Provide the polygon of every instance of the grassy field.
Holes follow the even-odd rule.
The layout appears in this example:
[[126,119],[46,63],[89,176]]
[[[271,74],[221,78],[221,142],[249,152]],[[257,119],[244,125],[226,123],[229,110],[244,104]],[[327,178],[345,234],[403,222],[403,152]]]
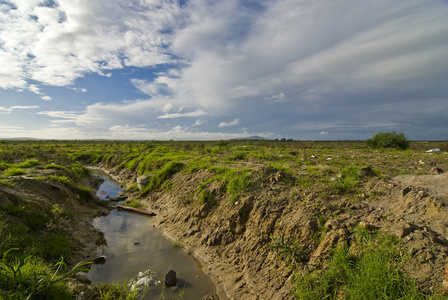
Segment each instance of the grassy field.
[[[173,184],[170,179],[175,174],[190,174],[205,170],[213,174],[197,185],[191,198],[203,205],[211,200],[209,186],[219,184],[226,192],[229,205],[233,205],[257,184],[256,171],[267,167],[282,173],[288,184],[303,192],[312,191],[324,199],[333,195],[344,195],[354,203],[366,197],[362,189],[365,179],[360,175],[360,170],[370,166],[378,178],[392,177],[403,174],[429,174],[433,167],[448,169],[446,154],[426,153],[430,149],[439,148],[443,151],[448,151],[448,142],[411,142],[408,150],[390,149],[373,149],[362,141],[327,141],[323,142],[303,141],[226,141],[198,142],[146,141],[142,142],[94,141],[4,141],[0,143],[0,186],[13,187],[17,176],[63,184],[79,196],[80,201],[87,203],[93,191],[81,182],[90,174],[85,166],[99,166],[132,174],[131,178],[151,174],[151,179],[139,195],[144,195],[152,191],[172,190]],[[48,225],[59,218],[71,218],[70,213],[57,206],[52,206],[40,211],[29,211],[27,201],[0,207],[1,220],[0,225],[0,296],[20,298],[29,295],[37,299],[51,299],[52,292],[71,297],[64,286],[64,278],[72,274],[63,272],[58,268],[62,263],[61,258],[71,255],[71,245],[62,233],[47,230]],[[369,235],[359,231],[359,246],[365,250],[361,253],[352,253],[347,249],[336,249],[329,269],[323,273],[303,274],[297,276],[294,292],[297,299],[329,299],[338,298],[335,292],[343,290],[345,299],[421,299],[415,286],[394,269],[399,267],[399,258],[394,254],[397,249],[393,241],[383,235]],[[371,272],[367,269],[391,271],[390,285],[381,282],[374,286],[361,286],[363,272]],[[296,263],[296,251],[293,244],[288,244],[280,237],[271,236],[273,244],[282,255],[278,257]],[[131,191],[137,191],[137,184],[128,181],[127,188]],[[57,171],[56,175],[45,175],[48,170]],[[5,222],[6,218],[22,221]],[[41,284],[46,280],[51,280],[45,285]],[[355,295],[366,295],[360,298]]]

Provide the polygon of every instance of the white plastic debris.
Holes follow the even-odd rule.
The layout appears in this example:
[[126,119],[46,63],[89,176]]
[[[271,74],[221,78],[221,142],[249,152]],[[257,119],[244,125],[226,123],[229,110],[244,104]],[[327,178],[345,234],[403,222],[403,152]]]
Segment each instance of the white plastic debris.
[[435,149],[430,149],[425,152],[427,153],[439,153],[440,151],[440,149],[438,148],[433,148]]
[[149,270],[147,270],[143,272],[139,272],[138,276],[137,276],[136,280],[131,280],[129,284],[130,287],[133,292],[135,290],[140,291],[144,291],[152,285],[156,285],[156,286],[162,282],[158,279],[158,278],[157,274],[153,271]]

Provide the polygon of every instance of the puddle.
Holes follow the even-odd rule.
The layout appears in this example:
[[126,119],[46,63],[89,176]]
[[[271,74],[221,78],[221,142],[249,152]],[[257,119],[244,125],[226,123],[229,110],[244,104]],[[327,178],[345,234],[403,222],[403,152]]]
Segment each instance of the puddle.
[[[209,277],[204,273],[196,260],[180,249],[176,248],[153,226],[154,222],[150,217],[130,212],[114,210],[107,216],[95,218],[94,223],[95,228],[103,232],[108,244],[100,249],[94,255],[105,255],[107,259],[105,265],[92,265],[93,271],[88,273],[88,277],[95,285],[102,282],[111,283],[122,283],[127,279],[135,278],[138,273],[149,269],[156,272],[162,284],[157,287],[152,286],[144,299],[160,299],[163,292],[163,299],[178,299],[179,293],[183,292],[183,299],[201,299],[204,295],[216,293],[216,287]],[[99,170],[93,170],[94,174],[105,180],[98,190],[98,195],[101,199],[118,196],[122,189],[118,182]],[[175,270],[178,279],[175,287],[163,287],[165,276],[169,270]]]

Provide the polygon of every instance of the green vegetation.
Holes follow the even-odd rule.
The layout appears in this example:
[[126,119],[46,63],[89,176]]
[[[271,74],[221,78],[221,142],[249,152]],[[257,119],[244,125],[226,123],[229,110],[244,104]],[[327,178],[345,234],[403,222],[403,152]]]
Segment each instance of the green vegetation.
[[[176,174],[187,175],[199,172],[184,200],[186,204],[209,213],[208,207],[222,203],[229,205],[229,211],[239,210],[247,203],[241,200],[259,187],[273,195],[291,190],[289,201],[303,201],[302,195],[310,196],[310,201],[319,201],[313,219],[317,227],[310,242],[316,244],[326,236],[324,224],[330,218],[338,216],[333,199],[344,198],[353,203],[361,198],[370,201],[382,193],[376,190],[361,196],[361,191],[370,179],[360,176],[360,170],[367,166],[373,166],[377,178],[391,177],[400,174],[428,174],[433,166],[448,167],[445,156],[425,153],[427,149],[439,148],[443,151],[448,150],[448,142],[411,142],[401,133],[378,133],[367,142],[255,141],[184,142],[158,141],[130,142],[110,141],[93,142],[87,141],[37,141],[23,142],[7,141],[0,144],[0,185],[5,189],[20,185],[26,180],[52,181],[64,185],[79,196],[76,201],[90,204],[93,195],[87,163],[117,168],[124,173],[140,175],[154,174],[145,187],[129,205],[138,208],[141,204],[138,199],[148,193],[169,192],[179,178]],[[298,271],[307,254],[293,235],[270,236],[271,249],[287,264],[291,266],[296,277],[295,294],[298,299],[398,299],[402,298],[422,299],[416,291],[417,287],[399,271],[404,259],[399,243],[383,233],[370,233],[359,231],[350,248],[342,247],[335,249],[329,265],[309,273]],[[68,258],[74,246],[63,227],[56,225],[74,217],[59,204],[41,207],[36,199],[14,199],[0,207],[0,254],[14,248],[20,248],[2,256],[1,272],[0,279],[0,297],[25,297],[34,287],[33,282],[22,289],[13,284],[14,271],[5,264],[14,264],[16,269],[25,270],[31,263],[37,270],[34,276],[39,282],[41,274],[55,274],[54,266],[61,257]],[[134,299],[131,293],[126,292],[126,285],[105,286],[101,290],[104,299],[112,299],[121,295]],[[138,186],[134,182],[127,190],[138,192]],[[106,242],[100,237],[96,240],[100,246]],[[39,287],[32,295],[41,295]],[[64,273],[60,268],[55,278]],[[58,283],[64,288],[65,283],[61,279]],[[365,278],[370,273],[371,281]],[[27,175],[25,179],[16,175]]]
[[299,246],[299,240],[293,243],[285,240],[285,232],[280,236],[274,236],[271,232],[270,236],[271,244],[271,250],[275,251],[281,259],[285,260],[289,264],[293,264],[294,267],[297,267],[298,263],[302,260],[300,251]]
[[66,279],[72,276],[77,272],[82,270],[83,264],[76,265],[71,271],[62,273],[62,271],[66,266],[62,258],[52,267],[30,254],[25,253],[18,256],[13,254],[19,250],[15,248],[12,248],[2,254],[0,261],[0,297],[7,299],[73,299],[73,297],[64,281]]
[[145,207],[146,206],[139,201],[140,200],[132,199],[128,199],[126,202],[126,206],[127,206],[140,209],[144,209]]
[[126,281],[121,284],[120,283],[110,284],[102,283],[98,285],[98,290],[99,296],[101,300],[135,300],[139,299],[139,295],[138,290],[132,290]]
[[149,182],[145,187],[142,192],[143,194],[152,190],[156,190],[162,188],[163,184],[172,176],[181,170],[183,166],[183,164],[179,162],[173,161],[171,161],[166,163],[163,167],[156,171],[156,173],[151,178]]
[[349,248],[342,246],[335,249],[330,262],[328,268],[309,273],[297,274],[295,282],[295,295],[297,299],[416,299],[426,299],[419,292],[414,282],[403,274],[400,269],[406,258],[401,253],[403,252],[397,238],[382,232],[371,233],[364,229],[359,229],[356,233],[355,245]]
[[410,142],[404,134],[403,132],[399,133],[393,132],[385,132],[387,133],[381,132],[377,133],[370,139],[366,142],[370,147],[377,148],[396,148],[404,150],[410,148]]
[[16,167],[10,167],[4,171],[3,176],[14,176],[25,175],[27,172],[20,168]]

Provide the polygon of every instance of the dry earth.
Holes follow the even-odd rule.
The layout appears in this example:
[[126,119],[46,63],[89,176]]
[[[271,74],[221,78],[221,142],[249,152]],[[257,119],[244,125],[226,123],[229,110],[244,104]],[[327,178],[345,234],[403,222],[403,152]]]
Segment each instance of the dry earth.
[[[291,290],[292,269],[280,259],[272,249],[270,235],[279,236],[284,234],[286,240],[292,242],[299,240],[302,255],[300,268],[309,270],[318,267],[324,267],[333,248],[341,244],[350,244],[352,231],[356,226],[364,226],[369,229],[379,229],[395,235],[403,241],[403,247],[410,257],[403,270],[418,282],[426,292],[430,293],[441,287],[448,251],[448,173],[380,179],[376,177],[369,178],[363,190],[365,200],[355,201],[347,197],[334,195],[322,200],[317,193],[300,191],[298,187],[289,184],[291,179],[280,171],[260,166],[256,172],[256,186],[243,198],[231,205],[222,186],[217,183],[210,187],[213,200],[202,205],[193,195],[196,187],[211,175],[207,169],[190,175],[178,173],[171,180],[174,184],[170,191],[156,192],[142,198],[148,207],[157,213],[156,224],[167,237],[200,260],[205,270],[216,282],[220,299],[292,299]],[[133,174],[113,172],[120,179],[130,179]],[[324,218],[324,225],[319,222]]]

